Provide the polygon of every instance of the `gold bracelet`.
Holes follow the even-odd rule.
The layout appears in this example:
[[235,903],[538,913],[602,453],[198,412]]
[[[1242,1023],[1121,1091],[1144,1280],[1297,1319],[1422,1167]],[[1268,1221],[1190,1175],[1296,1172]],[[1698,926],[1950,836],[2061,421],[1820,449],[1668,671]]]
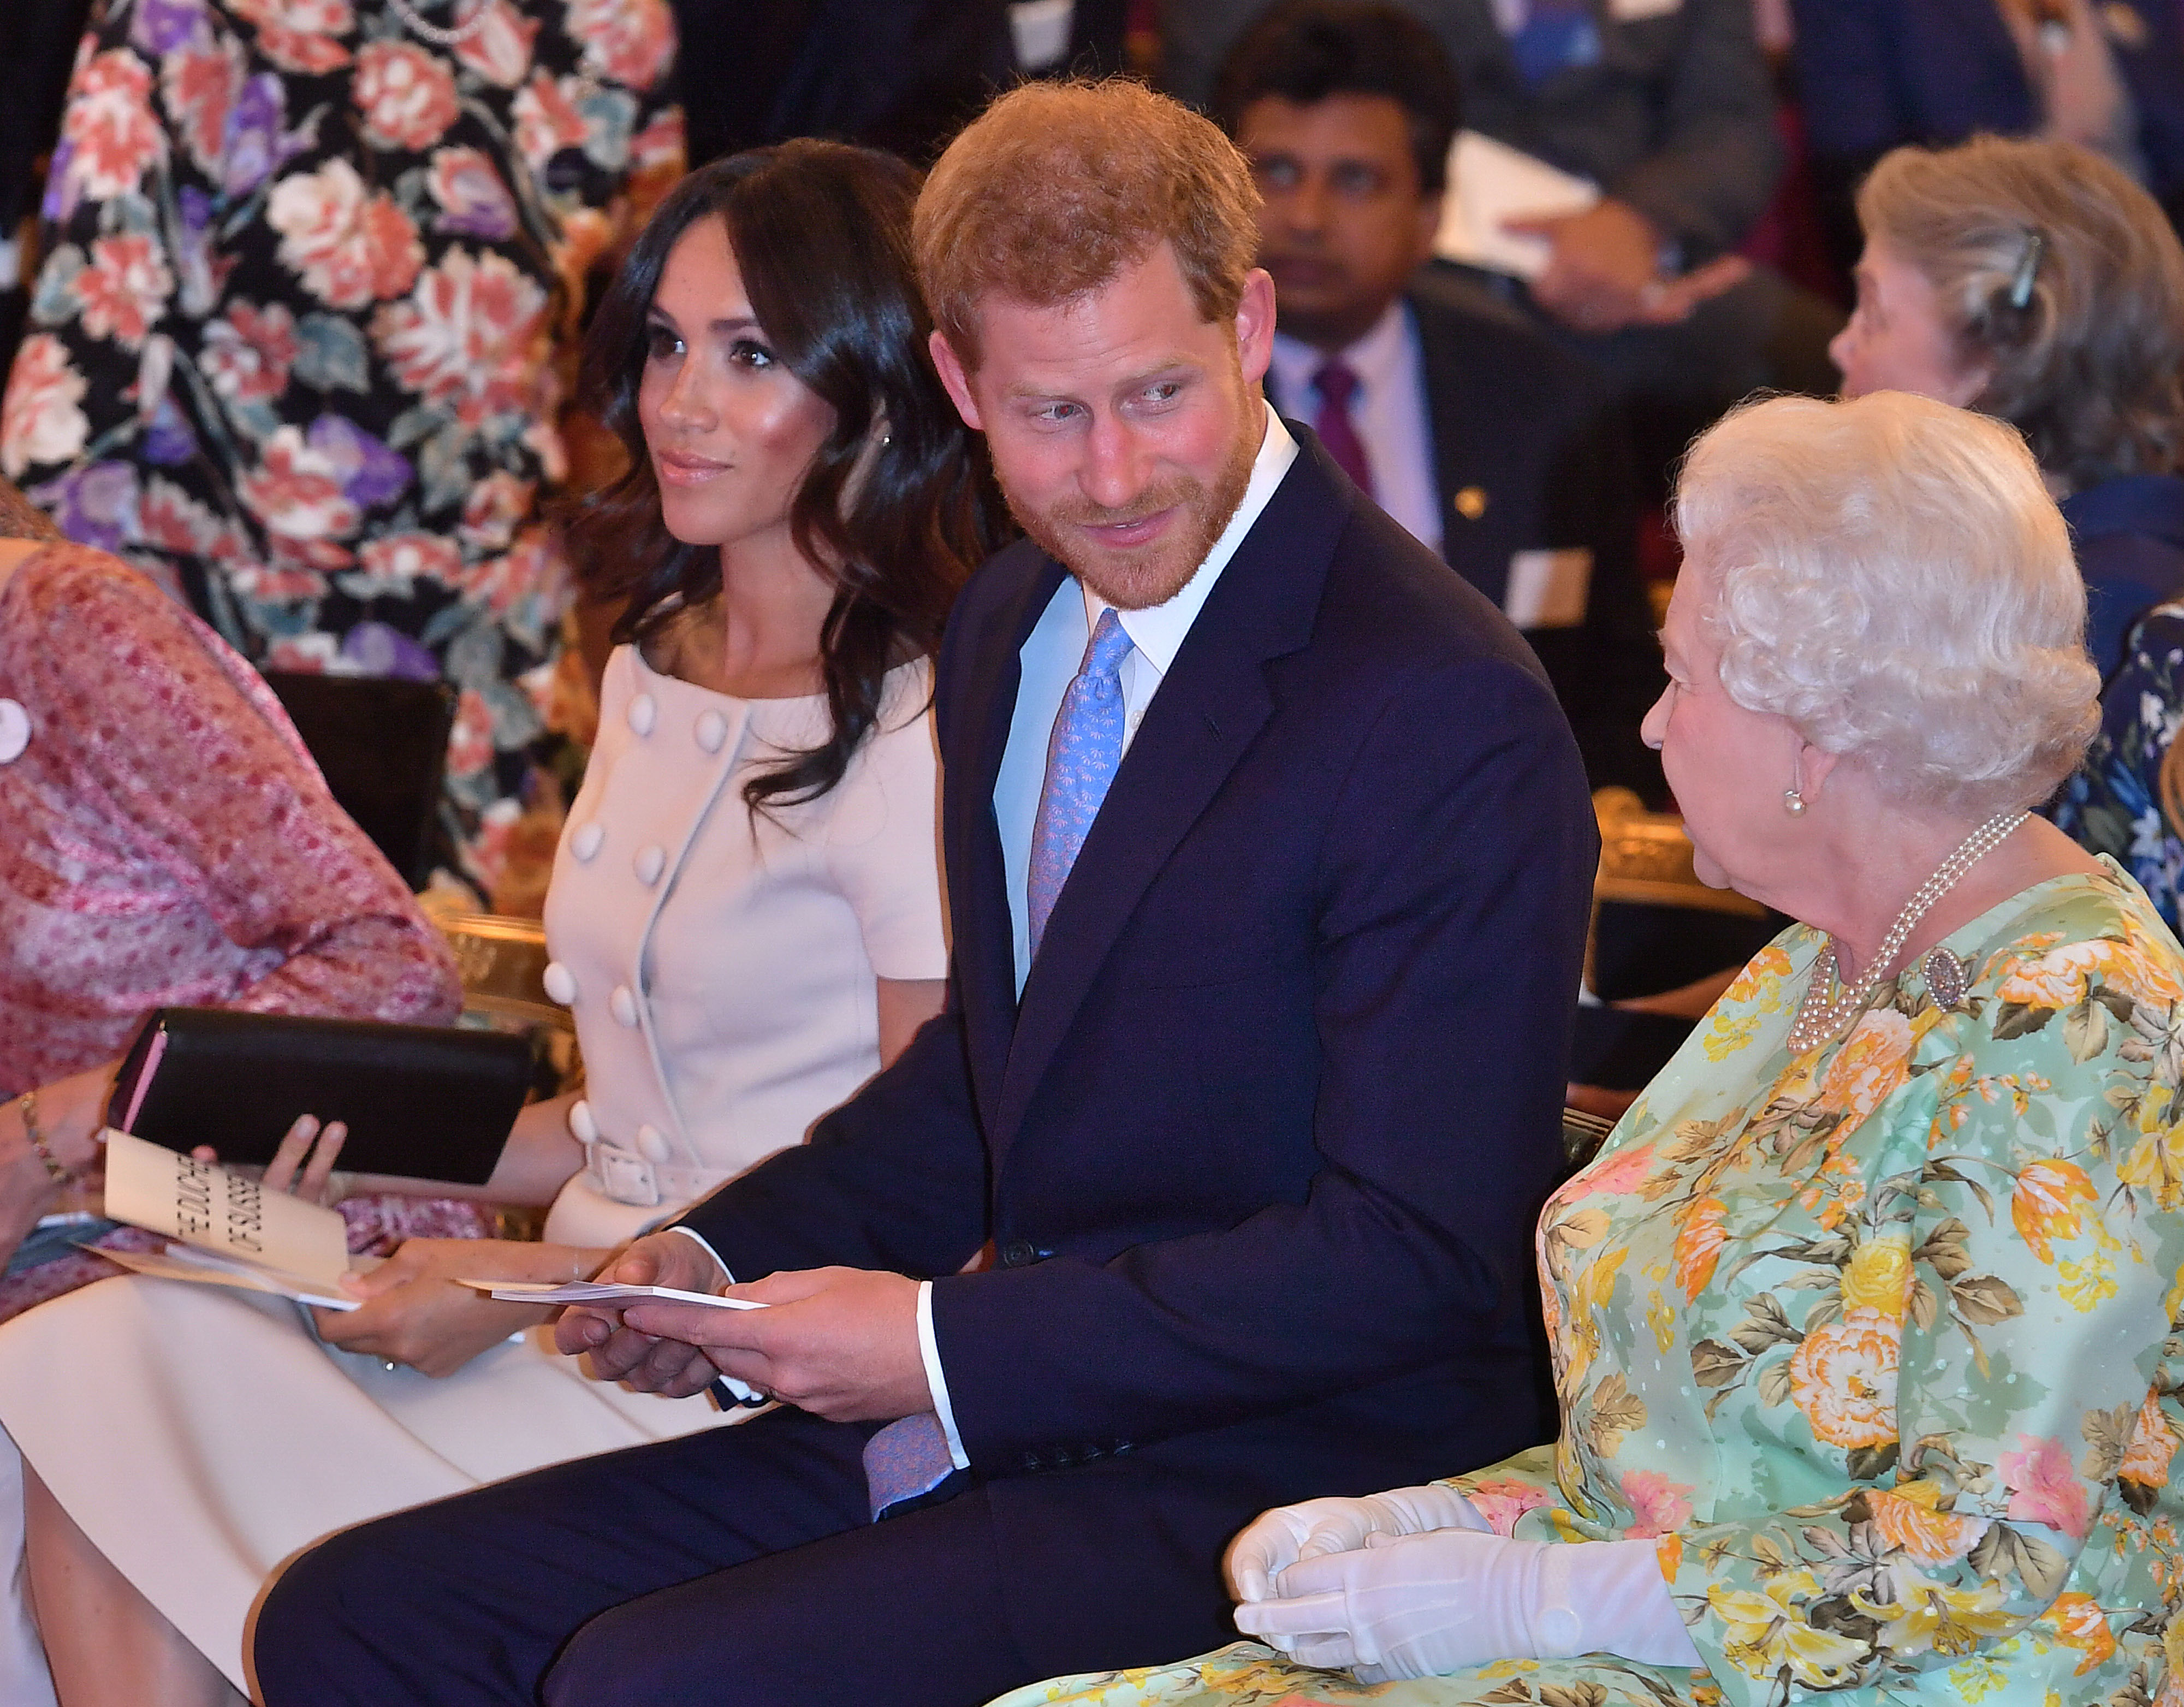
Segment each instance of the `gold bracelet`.
[[19,1104],[27,1139],[33,1152],[42,1164],[53,1182],[58,1185],[65,1185],[72,1182],[75,1174],[57,1159],[36,1121],[36,1096],[35,1091],[28,1091],[20,1095]]

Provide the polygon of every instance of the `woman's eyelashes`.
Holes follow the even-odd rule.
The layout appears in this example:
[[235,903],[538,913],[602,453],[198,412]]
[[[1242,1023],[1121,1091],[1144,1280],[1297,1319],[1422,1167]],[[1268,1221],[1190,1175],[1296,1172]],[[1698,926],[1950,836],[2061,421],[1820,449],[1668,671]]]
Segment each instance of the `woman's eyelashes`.
[[771,349],[761,342],[749,336],[738,336],[731,345],[729,357],[732,363],[757,371],[763,371],[774,366],[777,359]]
[[648,359],[654,361],[671,359],[684,353],[686,348],[679,334],[671,328],[660,322],[649,324],[646,334],[645,350]]

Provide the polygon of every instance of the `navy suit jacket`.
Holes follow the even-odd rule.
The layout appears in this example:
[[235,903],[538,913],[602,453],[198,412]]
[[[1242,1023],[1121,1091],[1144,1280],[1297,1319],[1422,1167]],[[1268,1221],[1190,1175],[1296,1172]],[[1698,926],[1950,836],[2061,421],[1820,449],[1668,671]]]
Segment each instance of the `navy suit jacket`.
[[[1593,558],[1585,618],[1576,627],[1524,631],[1572,723],[1591,787],[1628,786],[1657,804],[1667,796],[1658,757],[1642,744],[1639,726],[1666,682],[1637,557],[1638,504],[1627,426],[1588,369],[1522,314],[1446,267],[1433,264],[1417,273],[1404,296],[1417,328],[1446,561],[1499,609],[1505,607],[1513,556],[1519,551],[1585,548]],[[1292,401],[1275,394],[1270,381],[1268,396],[1279,409]]]
[[[1532,1221],[1557,1170],[1567,1041],[1597,844],[1578,753],[1535,659],[1496,610],[1357,492],[1301,427],[1301,453],[1219,580],[1149,708],[1053,912],[1019,1004],[993,792],[1018,687],[1018,651],[1064,572],[1028,541],[986,564],[957,603],[937,670],[944,850],[955,940],[950,1008],[811,1139],[723,1188],[684,1216],[740,1276],[841,1262],[933,1278],[933,1323],[960,1433],[989,1500],[1026,1654],[1067,1654],[1084,1606],[1113,1599],[1135,1559],[1159,1558],[1218,1598],[1217,1555],[1229,1533],[1268,1504],[1406,1483],[1481,1465],[1553,1433],[1534,1380]],[[958,1272],[991,1239],[995,1266]]]

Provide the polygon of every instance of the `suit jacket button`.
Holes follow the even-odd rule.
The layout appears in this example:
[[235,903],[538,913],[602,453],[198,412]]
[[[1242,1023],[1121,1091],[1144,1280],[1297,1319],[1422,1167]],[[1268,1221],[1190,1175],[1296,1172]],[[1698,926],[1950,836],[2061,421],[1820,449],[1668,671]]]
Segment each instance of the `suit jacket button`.
[[1045,1468],[1045,1461],[1041,1454],[1035,1451],[1027,1451],[1022,1454],[1022,1462],[1025,1471],[1036,1472]]
[[1017,1240],[1007,1243],[1001,1249],[1000,1258],[1003,1267],[1016,1267],[1030,1265],[1036,1260],[1037,1254],[1035,1247],[1028,1241]]

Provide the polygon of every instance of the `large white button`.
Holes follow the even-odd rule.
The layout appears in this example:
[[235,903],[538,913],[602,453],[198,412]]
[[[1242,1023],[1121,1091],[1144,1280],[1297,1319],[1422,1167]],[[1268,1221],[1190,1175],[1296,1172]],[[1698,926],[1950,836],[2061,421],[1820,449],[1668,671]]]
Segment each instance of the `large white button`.
[[727,720],[717,710],[707,709],[697,719],[694,735],[702,749],[709,754],[717,753],[726,741],[727,731]]
[[576,831],[571,840],[571,852],[579,862],[589,862],[596,856],[604,841],[604,826],[595,820],[586,824]]
[[635,872],[640,882],[649,887],[657,882],[664,869],[666,856],[664,848],[658,845],[651,845],[640,851],[634,861]]
[[0,698],[0,764],[12,763],[25,750],[30,738],[31,726],[26,710],[20,703],[11,699]]
[[571,1133],[581,1143],[588,1145],[596,1143],[599,1137],[598,1125],[587,1100],[578,1099],[570,1109],[567,1119]]
[[578,997],[578,987],[574,976],[564,964],[554,960],[544,970],[542,981],[548,996],[554,1002],[564,1006],[573,1006]]
[[652,731],[656,720],[656,703],[649,694],[639,694],[630,702],[627,714],[629,726],[638,737],[648,737]]
[[671,1154],[671,1146],[664,1136],[653,1126],[646,1124],[639,1126],[636,1136],[636,1148],[647,1160],[657,1165],[665,1163]]
[[617,986],[610,996],[610,1009],[616,1021],[626,1027],[635,1027],[638,1022],[638,1011],[633,993],[627,986]]

